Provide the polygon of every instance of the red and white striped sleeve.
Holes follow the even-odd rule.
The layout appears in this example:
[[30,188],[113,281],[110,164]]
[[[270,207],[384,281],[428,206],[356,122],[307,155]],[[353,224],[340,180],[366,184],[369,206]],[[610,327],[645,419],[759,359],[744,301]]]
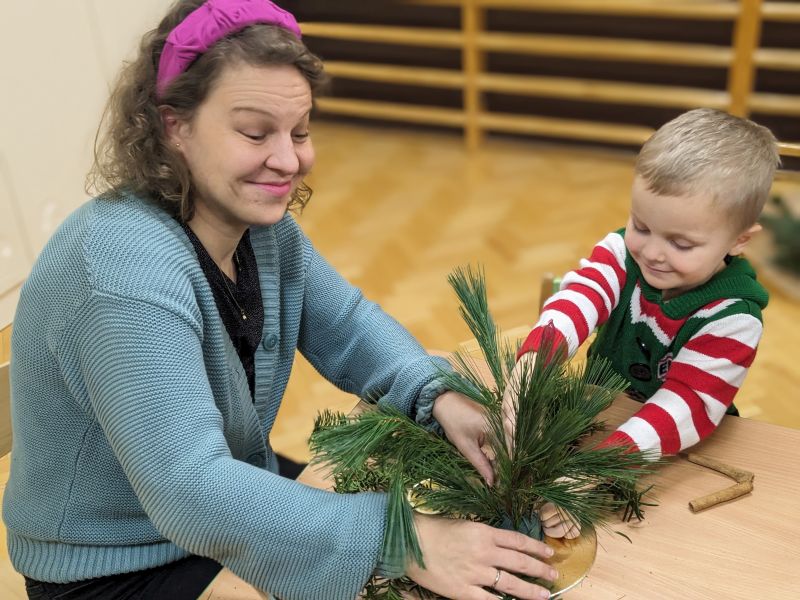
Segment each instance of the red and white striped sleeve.
[[574,355],[579,347],[597,326],[603,324],[617,305],[626,280],[625,258],[626,252],[623,236],[617,232],[612,232],[595,246],[589,258],[580,260],[580,268],[565,275],[561,283],[561,290],[546,301],[537,323],[520,348],[517,358],[530,351],[538,351],[541,343],[544,326],[552,322],[556,333],[554,347],[566,346],[570,357]]
[[[643,406],[639,411],[617,429],[602,445],[617,444],[634,446],[640,450],[652,452],[653,458],[663,455],[675,454],[697,443],[712,433],[721,421],[743,381],[754,358],[763,329],[762,322],[750,313],[733,313],[707,323],[684,345],[672,362],[663,385]],[[738,300],[727,300],[699,312],[721,312]]]

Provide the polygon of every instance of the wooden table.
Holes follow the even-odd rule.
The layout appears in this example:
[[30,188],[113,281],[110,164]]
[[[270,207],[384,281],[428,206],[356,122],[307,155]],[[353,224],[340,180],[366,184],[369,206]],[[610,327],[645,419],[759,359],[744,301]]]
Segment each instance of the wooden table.
[[[732,600],[759,598],[781,600],[800,598],[800,522],[800,431],[760,422],[728,417],[710,439],[693,448],[694,452],[721,460],[755,473],[754,490],[752,494],[696,514],[688,509],[687,502],[700,495],[714,491],[732,483],[729,479],[679,458],[671,459],[652,479],[656,483],[659,506],[647,509],[646,520],[639,524],[616,523],[613,528],[631,537],[632,544],[616,534],[600,531],[596,564],[580,587],[565,596],[567,600]],[[265,597],[225,568],[202,596],[202,600],[258,600]],[[609,425],[620,423],[641,405],[622,397],[606,412]],[[298,480],[314,487],[329,488],[331,484],[317,471],[307,468]],[[12,576],[22,580],[9,566],[8,573],[1,579],[9,586]]]
[[[613,523],[613,529],[625,533],[633,543],[612,532],[599,531],[596,564],[580,587],[564,596],[569,600],[716,600],[764,598],[786,600],[800,597],[800,431],[729,416],[709,439],[694,447],[691,451],[755,473],[754,493],[694,515],[688,508],[689,500],[733,484],[731,479],[677,457],[671,459],[650,479],[656,484],[655,495],[659,506],[646,509],[646,520],[640,523]],[[609,426],[617,426],[642,405],[623,397],[616,400],[605,416]],[[318,472],[307,468],[298,480],[315,487],[330,488],[329,482]]]
[[[597,562],[582,587],[566,597],[576,600],[663,599],[691,599],[800,598],[800,581],[797,577],[800,557],[800,431],[735,417],[725,419],[719,429],[707,440],[692,448],[692,452],[719,460],[755,473],[753,494],[696,514],[687,507],[688,500],[732,484],[730,479],[678,457],[673,458],[652,477],[659,506],[647,509],[645,521],[639,524],[619,524],[614,528],[630,536],[632,544],[614,533],[600,532]],[[616,400],[609,412],[608,421],[612,426],[620,423],[641,406],[626,398]]]

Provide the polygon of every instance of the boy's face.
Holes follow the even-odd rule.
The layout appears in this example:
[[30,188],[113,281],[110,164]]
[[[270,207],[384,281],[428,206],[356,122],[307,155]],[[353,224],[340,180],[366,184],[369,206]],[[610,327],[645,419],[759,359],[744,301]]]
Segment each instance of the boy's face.
[[645,181],[637,175],[633,185],[631,211],[625,234],[626,247],[639,266],[646,281],[652,286],[662,291],[665,300],[675,297],[705,283],[716,273],[724,268],[724,259],[727,254],[739,254],[748,240],[761,226],[756,225],[744,231],[737,230],[722,208],[714,205],[711,198],[702,195],[690,196],[661,196],[649,190]]

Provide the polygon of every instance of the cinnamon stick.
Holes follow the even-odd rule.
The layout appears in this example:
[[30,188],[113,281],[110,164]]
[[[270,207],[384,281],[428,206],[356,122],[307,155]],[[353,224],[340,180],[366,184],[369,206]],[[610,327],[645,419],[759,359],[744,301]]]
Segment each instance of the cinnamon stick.
[[738,482],[751,481],[754,479],[754,473],[734,467],[718,461],[714,459],[693,453],[682,453],[681,455],[691,462],[711,469],[728,476]]
[[731,466],[711,458],[692,453],[681,453],[682,457],[693,463],[709,468],[725,475],[736,481],[735,485],[723,489],[692,500],[689,504],[689,508],[695,513],[752,492],[754,476],[752,472]]
[[695,513],[736,498],[752,492],[754,483],[750,480],[745,482],[737,483],[729,487],[689,501],[689,508]]

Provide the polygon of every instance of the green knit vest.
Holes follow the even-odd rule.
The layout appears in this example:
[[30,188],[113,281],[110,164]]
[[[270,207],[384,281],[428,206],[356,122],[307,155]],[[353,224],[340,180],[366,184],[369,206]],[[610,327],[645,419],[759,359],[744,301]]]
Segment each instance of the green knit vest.
[[[672,360],[692,336],[708,323],[735,314],[749,314],[762,321],[761,311],[768,304],[768,293],[756,280],[754,270],[746,259],[739,257],[729,257],[727,266],[704,284],[668,301],[663,301],[661,291],[649,285],[641,275],[641,271],[631,255],[626,253],[626,282],[617,305],[604,325],[600,328],[588,354],[590,362],[599,355],[609,361],[614,370],[630,382],[628,392],[635,400],[644,401],[653,396],[663,383]],[[671,319],[687,319],[674,338],[666,345],[645,321],[633,322],[632,299],[638,283],[642,297],[659,307],[663,315]],[[694,316],[696,312],[715,300],[741,299],[710,317]],[[732,403],[727,412],[733,414],[739,414]]]

